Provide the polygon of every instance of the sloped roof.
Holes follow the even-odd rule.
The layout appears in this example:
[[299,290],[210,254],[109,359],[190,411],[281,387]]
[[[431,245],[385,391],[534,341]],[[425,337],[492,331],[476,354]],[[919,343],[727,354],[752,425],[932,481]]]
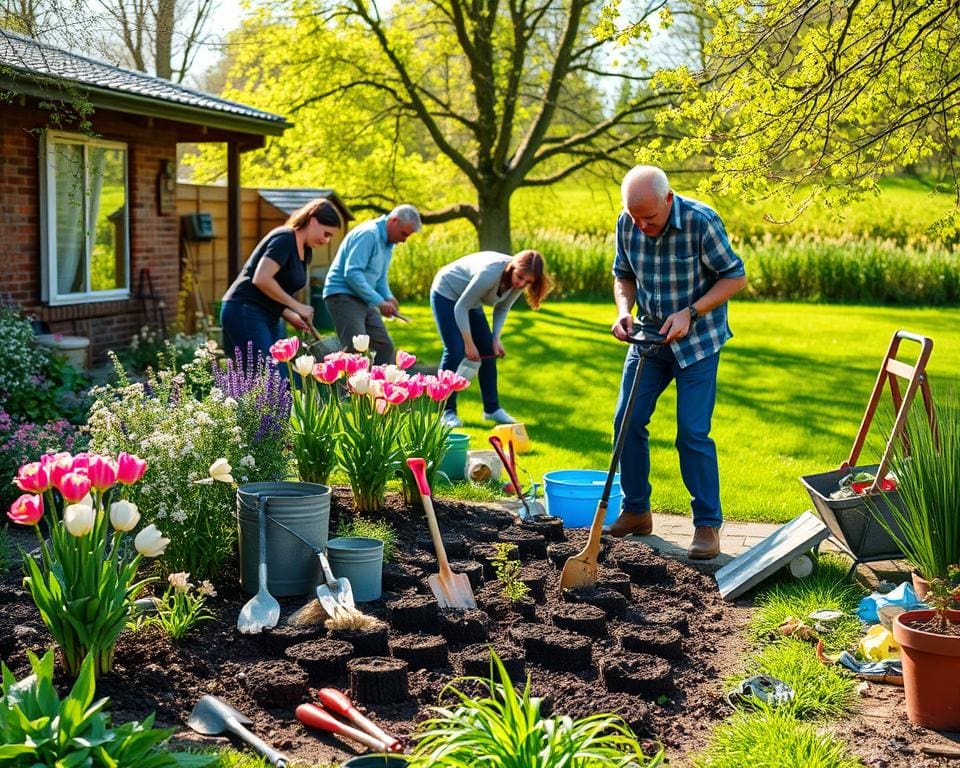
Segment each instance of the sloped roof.
[[62,50],[7,30],[0,30],[0,87],[32,95],[50,97],[49,89],[77,86],[93,106],[261,135],[281,135],[291,124],[284,117],[212,95],[144,73],[126,69]]
[[338,207],[348,222],[356,218],[332,188],[293,188],[271,189],[262,188],[257,191],[263,199],[284,213],[291,214],[312,200],[321,197],[327,198]]

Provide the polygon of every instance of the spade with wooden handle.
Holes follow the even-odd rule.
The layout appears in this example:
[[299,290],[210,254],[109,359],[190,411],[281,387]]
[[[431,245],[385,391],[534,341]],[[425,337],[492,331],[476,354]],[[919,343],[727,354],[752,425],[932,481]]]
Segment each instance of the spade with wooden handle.
[[441,608],[472,609],[477,607],[468,576],[464,574],[456,574],[450,569],[433,508],[430,488],[426,478],[426,461],[422,458],[408,458],[407,463],[415,478],[422,497],[423,505],[439,565],[439,573],[428,578],[428,583]]
[[297,719],[305,725],[349,738],[372,749],[376,752],[382,753],[387,751],[387,745],[365,732],[344,723],[322,708],[314,704],[306,703],[298,706],[295,712]]
[[335,688],[322,688],[318,693],[318,698],[325,709],[347,718],[360,728],[386,745],[389,751],[398,752],[402,750],[401,742],[395,737],[387,733],[361,713],[357,709],[345,694]]

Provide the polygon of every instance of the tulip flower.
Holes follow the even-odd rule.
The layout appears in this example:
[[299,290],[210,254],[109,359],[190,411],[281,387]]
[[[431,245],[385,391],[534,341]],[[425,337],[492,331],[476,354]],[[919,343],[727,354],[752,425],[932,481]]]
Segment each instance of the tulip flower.
[[287,339],[283,339],[276,342],[270,347],[270,353],[277,362],[288,362],[294,358],[300,346],[300,340],[296,337],[292,337]]
[[344,373],[348,377],[358,372],[368,370],[370,366],[369,359],[361,355],[349,354],[344,357]]
[[355,350],[359,353],[365,353],[369,348],[370,339],[369,335],[363,334],[352,336],[352,344]]
[[168,582],[176,591],[185,592],[192,586],[189,581],[190,572],[177,572],[168,575]]
[[117,477],[118,481],[125,485],[131,485],[137,482],[143,477],[147,466],[146,461],[134,455],[129,454],[125,452],[121,452],[118,456],[117,461],[118,466]]
[[50,488],[50,480],[48,471],[42,462],[31,462],[20,467],[15,483],[20,490],[36,493],[42,493]]
[[392,364],[383,366],[384,376],[385,379],[390,382],[397,382],[405,378],[406,376],[402,369],[395,365]]
[[463,391],[470,386],[470,381],[466,378],[460,375],[454,374],[446,382],[451,388],[455,392]]
[[294,362],[294,369],[300,376],[305,377],[309,376],[312,374],[315,363],[316,362],[314,356],[308,355],[303,355],[296,358]]
[[71,534],[76,537],[80,537],[85,535],[92,531],[96,520],[96,513],[92,507],[81,504],[70,504],[64,509],[63,519],[64,525]]
[[370,389],[371,377],[369,373],[365,371],[361,371],[354,374],[348,378],[348,383],[352,391],[358,395],[365,395],[369,393]]
[[112,458],[96,455],[92,455],[89,459],[87,474],[93,488],[99,491],[103,491],[113,486],[117,482],[118,464]]
[[58,454],[46,463],[45,467],[48,473],[49,480],[52,485],[59,488],[59,484],[63,476],[72,472],[73,457],[69,454]]
[[228,461],[224,458],[217,458],[209,468],[210,477],[217,481],[233,484],[234,480],[231,473],[232,468]]
[[413,400],[418,398],[425,392],[425,384],[422,375],[418,375],[407,380],[404,384],[407,391],[408,399]]
[[382,381],[386,379],[386,374],[384,366],[373,366],[369,371],[371,381]]
[[413,366],[417,359],[417,357],[402,350],[397,350],[396,357],[396,364],[401,370],[406,370]]
[[383,385],[383,398],[391,405],[398,405],[406,401],[409,396],[406,387],[402,384],[387,381]]
[[135,528],[140,519],[140,516],[137,505],[127,500],[121,500],[111,504],[110,509],[110,522],[115,530],[123,532],[128,532]]
[[82,474],[85,474],[89,466],[91,456],[92,455],[84,451],[73,456],[71,465],[72,471]]
[[69,459],[72,463],[72,455],[68,452],[59,452],[57,453],[49,453],[45,454],[40,457],[40,463],[45,467],[46,467],[53,462],[63,459]]
[[141,530],[135,538],[134,545],[138,553],[145,557],[156,557],[162,554],[170,540],[164,537],[154,524],[150,524]]
[[446,400],[452,392],[452,388],[447,384],[441,381],[436,380],[429,383],[426,387],[426,392],[429,398],[435,402],[441,402]]
[[14,522],[21,525],[36,525],[43,516],[44,507],[43,506],[42,496],[35,494],[23,494],[13,502],[8,512],[8,517]]
[[342,369],[338,369],[335,364],[329,362],[317,363],[313,368],[312,374],[315,379],[321,383],[329,385],[334,383],[340,376]]
[[90,480],[86,475],[75,472],[68,472],[60,477],[59,481],[55,485],[67,503],[72,504],[81,501],[91,489],[92,485]]

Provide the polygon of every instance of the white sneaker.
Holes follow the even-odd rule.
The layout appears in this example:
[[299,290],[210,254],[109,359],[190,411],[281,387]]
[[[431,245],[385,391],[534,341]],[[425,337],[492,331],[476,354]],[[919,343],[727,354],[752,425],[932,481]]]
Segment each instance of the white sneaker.
[[495,411],[491,413],[484,411],[483,414],[483,418],[499,424],[513,424],[518,422],[501,407]]
[[454,411],[444,411],[441,417],[441,421],[443,425],[456,428],[462,426],[462,422]]

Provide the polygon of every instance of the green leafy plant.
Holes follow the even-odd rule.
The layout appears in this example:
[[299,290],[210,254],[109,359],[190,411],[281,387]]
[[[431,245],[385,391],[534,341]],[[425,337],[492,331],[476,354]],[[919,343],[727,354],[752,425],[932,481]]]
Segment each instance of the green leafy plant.
[[452,694],[460,703],[455,707],[433,707],[433,716],[421,724],[419,738],[410,762],[412,768],[442,767],[459,768],[475,765],[480,755],[486,764],[504,768],[585,768],[589,766],[652,768],[663,764],[663,751],[649,758],[644,755],[634,734],[622,719],[612,714],[597,714],[577,720],[561,715],[543,716],[540,698],[531,696],[529,678],[521,693],[516,690],[500,658],[491,650],[492,671],[490,679],[464,677],[460,680],[477,682],[487,693],[473,698],[451,682],[444,690],[444,694]]
[[190,574],[185,572],[168,574],[168,586],[164,592],[156,601],[157,615],[147,616],[143,622],[144,626],[157,625],[174,640],[181,640],[198,622],[215,619],[205,608],[206,598],[217,594],[211,582],[205,580],[197,587],[189,581]]
[[936,611],[936,619],[939,633],[944,633],[948,632],[949,619],[947,611],[953,609],[960,609],[960,565],[951,565],[948,569],[947,578],[943,579],[939,578],[930,581],[929,591],[925,597],[925,602]]
[[960,561],[960,517],[957,513],[956,499],[960,497],[960,393],[952,389],[940,393],[934,406],[936,426],[932,429],[923,410],[918,407],[912,409],[906,426],[907,444],[897,440],[890,465],[897,478],[896,493],[886,494],[891,518],[897,524],[893,527],[885,520],[871,499],[866,497],[875,516],[904,554],[905,559],[927,580],[948,578],[948,568]]
[[529,592],[529,587],[520,580],[521,565],[520,561],[509,557],[515,545],[507,543],[497,543],[496,552],[491,561],[498,580],[503,586],[503,594],[513,602],[517,602]]
[[339,537],[357,537],[377,539],[383,542],[383,559],[385,563],[392,561],[398,539],[398,535],[395,529],[386,519],[370,519],[355,515],[348,518],[341,518],[338,523],[336,532]]
[[[132,604],[148,580],[136,581],[141,558],[160,556],[168,542],[153,524],[143,527],[130,544],[129,536],[142,517],[135,504],[118,497],[122,490],[141,479],[147,464],[137,457],[122,452],[117,459],[95,454],[72,455],[63,452],[20,467],[16,483],[25,493],[12,504],[7,516],[15,523],[33,527],[39,541],[39,559],[22,552],[26,576],[23,580],[45,624],[60,647],[67,675],[76,676],[87,653],[93,656],[95,673],[112,670],[115,641],[125,625]],[[46,514],[50,542],[43,537],[37,525]]]
[[95,691],[94,658],[87,657],[68,696],[61,701],[53,684],[54,652],[50,650],[41,658],[27,651],[32,673],[20,681],[16,680],[6,665],[2,665],[2,695],[0,699],[0,764],[14,768],[34,768],[38,766],[88,766],[100,768],[164,768],[168,766],[198,768],[216,761],[216,755],[209,756],[170,752],[164,745],[175,729],[153,729],[154,716],[150,715],[142,722],[130,722],[114,727],[105,710],[109,699],[94,700]]

